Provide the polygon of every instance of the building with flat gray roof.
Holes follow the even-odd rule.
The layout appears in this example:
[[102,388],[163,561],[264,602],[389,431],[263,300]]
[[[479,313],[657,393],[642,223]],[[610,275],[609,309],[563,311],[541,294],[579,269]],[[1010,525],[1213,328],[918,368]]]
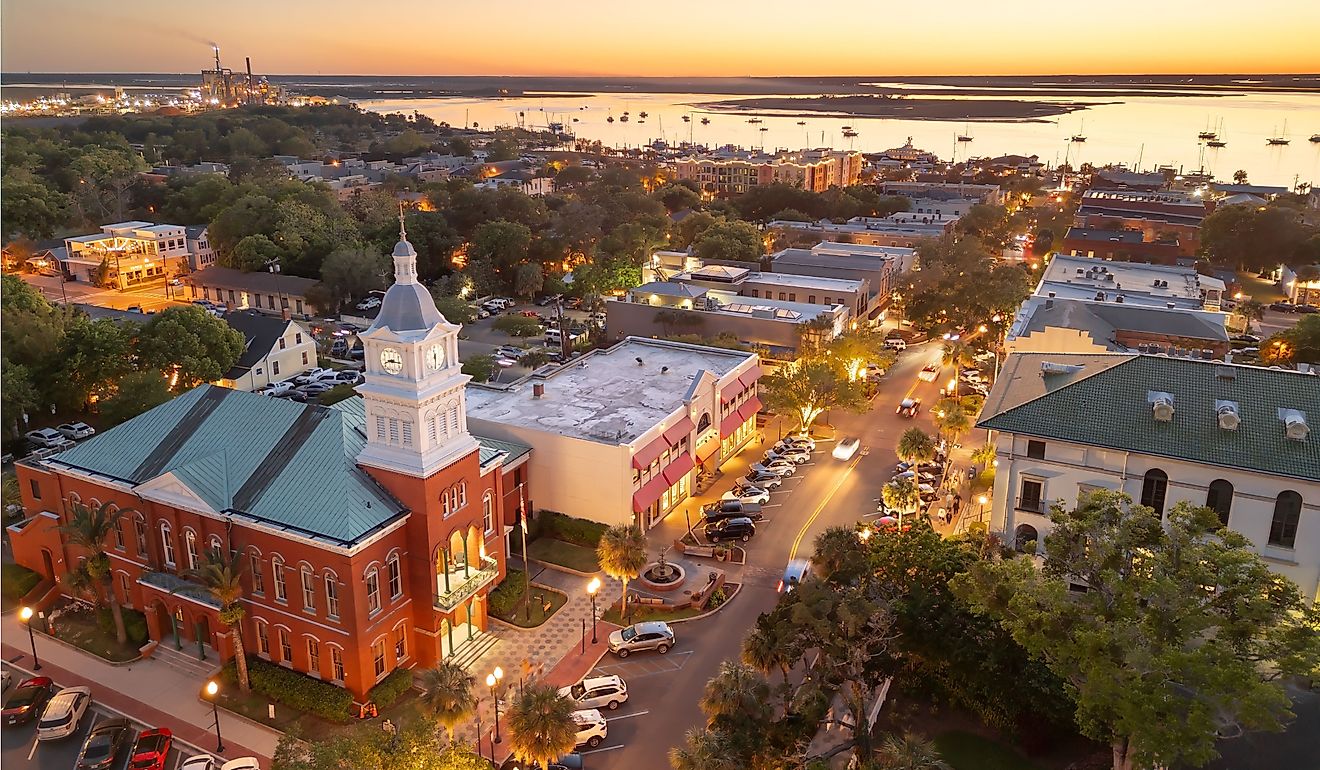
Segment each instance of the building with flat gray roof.
[[1198,274],[1193,268],[1107,260],[1093,257],[1054,254],[1046,265],[1034,294],[1048,298],[1089,300],[1161,307],[1216,310],[1220,308],[1225,285],[1221,279]]
[[1223,359],[1230,347],[1225,314],[1218,312],[1088,300],[1060,299],[1032,296],[1023,303],[1006,337],[1005,348],[1007,352],[1056,352],[1079,353],[1128,352],[1156,353],[1197,358]]
[[864,308],[857,313],[860,318],[868,318],[886,304],[897,275],[910,269],[915,260],[915,252],[912,248],[830,242],[821,242],[809,249],[787,248],[770,256],[774,273],[810,275],[836,279],[866,281],[868,294]]

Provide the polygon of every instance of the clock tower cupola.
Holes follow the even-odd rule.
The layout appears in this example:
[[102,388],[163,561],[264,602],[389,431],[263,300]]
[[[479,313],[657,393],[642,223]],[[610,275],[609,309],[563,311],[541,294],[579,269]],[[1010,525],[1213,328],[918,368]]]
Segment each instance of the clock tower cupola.
[[360,464],[422,478],[428,477],[480,448],[466,429],[465,387],[470,377],[462,373],[457,349],[460,326],[447,321],[439,311],[428,289],[417,281],[417,253],[407,239],[402,212],[400,216],[400,240],[393,250],[394,283],[386,292],[374,323],[360,335],[365,353],[365,383],[357,388],[365,403],[367,443],[357,458]]

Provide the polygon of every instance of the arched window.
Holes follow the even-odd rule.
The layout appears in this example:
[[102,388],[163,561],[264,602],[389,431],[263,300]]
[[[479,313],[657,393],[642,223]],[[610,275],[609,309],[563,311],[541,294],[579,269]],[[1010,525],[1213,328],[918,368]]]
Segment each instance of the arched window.
[[300,566],[300,578],[302,594],[303,609],[309,611],[315,612],[315,578],[314,573],[310,565],[305,563]]
[[494,512],[493,495],[488,490],[483,497],[483,530],[487,535],[493,531],[494,523]]
[[1206,507],[1210,508],[1217,513],[1221,522],[1224,526],[1228,525],[1234,489],[1231,483],[1223,479],[1216,479],[1209,484],[1206,502]]
[[1039,538],[1038,531],[1033,526],[1024,524],[1018,526],[1015,531],[1014,546],[1017,551],[1027,553],[1035,553],[1037,549]]
[[222,541],[218,535],[212,535],[209,539],[208,547],[210,552],[211,558],[216,559],[223,559],[225,555]]
[[308,665],[309,673],[319,678],[321,676],[320,667],[320,642],[316,637],[309,635],[305,635],[307,646]]
[[260,551],[254,547],[249,549],[249,554],[250,570],[252,578],[253,591],[255,594],[264,595],[265,588],[264,583],[263,559]]
[[334,572],[327,570],[324,577],[325,591],[327,603],[326,611],[329,618],[334,619],[338,619],[339,615],[339,605],[337,575]]
[[147,534],[147,527],[145,517],[140,513],[134,514],[134,527],[137,551],[138,556],[145,559],[148,555]]
[[258,618],[255,621],[256,634],[258,643],[257,648],[258,654],[266,658],[270,658],[270,646],[268,632],[268,625],[265,620]]
[[279,555],[275,555],[272,560],[272,572],[275,595],[275,599],[280,602],[287,602],[286,566],[283,560]]
[[1144,476],[1140,504],[1152,508],[1158,516],[1163,516],[1168,484],[1168,475],[1160,469],[1149,469]]
[[373,566],[365,574],[365,582],[367,593],[367,604],[369,613],[373,613],[381,610],[381,602],[379,586],[379,576],[378,569]]
[[387,573],[389,596],[393,599],[399,598],[402,594],[401,567],[398,552],[392,552],[387,559]]
[[114,516],[113,522],[114,546],[116,550],[123,551],[126,549],[126,539],[124,527],[124,516],[116,510],[117,515]]
[[168,522],[162,521],[160,527],[162,542],[162,555],[165,566],[173,568],[176,564],[174,546],[172,540],[172,535],[170,526]]
[[706,430],[710,427],[712,420],[709,412],[704,412],[699,419],[697,427],[697,432],[700,433]]
[[1297,530],[1303,501],[1300,494],[1291,490],[1285,490],[1278,495],[1276,502],[1268,541],[1270,545],[1288,548],[1294,548]]
[[188,570],[197,570],[197,558],[198,556],[196,542],[196,536],[193,530],[189,529],[185,529],[185,549],[187,560]]

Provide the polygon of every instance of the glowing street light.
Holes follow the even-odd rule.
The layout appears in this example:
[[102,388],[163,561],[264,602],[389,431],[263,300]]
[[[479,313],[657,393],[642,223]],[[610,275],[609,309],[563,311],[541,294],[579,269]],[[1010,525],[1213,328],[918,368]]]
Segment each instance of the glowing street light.
[[213,708],[213,716],[217,739],[217,753],[223,753],[225,749],[222,741],[220,724],[218,714],[217,696],[219,687],[218,683],[214,680],[210,680],[206,685],[205,690],[207,696],[211,701]]
[[863,527],[858,533],[859,539],[864,543],[868,542],[873,532],[869,527]]
[[497,694],[496,689],[503,676],[503,670],[497,666],[491,674],[488,674],[485,681],[491,693],[492,699],[494,703],[495,717],[495,732],[494,743],[498,743],[502,742],[500,731],[499,714],[499,700]]
[[591,599],[592,609],[592,640],[593,644],[598,643],[597,632],[597,617],[596,596],[601,586],[601,582],[598,577],[594,577],[586,587]]
[[27,626],[31,647],[32,655],[34,659],[33,671],[41,670],[41,665],[38,658],[37,653],[34,634],[31,623],[32,618],[34,613],[32,607],[24,606],[19,613],[20,620]]

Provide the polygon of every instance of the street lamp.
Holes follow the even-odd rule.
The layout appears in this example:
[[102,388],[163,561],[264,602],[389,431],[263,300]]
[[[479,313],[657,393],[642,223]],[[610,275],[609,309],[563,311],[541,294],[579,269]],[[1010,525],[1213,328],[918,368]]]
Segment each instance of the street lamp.
[[519,529],[521,534],[522,556],[525,576],[524,583],[524,594],[525,616],[530,624],[530,579],[529,564],[527,554],[527,524],[526,515],[522,505],[520,503],[519,510]]
[[219,687],[215,680],[209,680],[206,686],[205,691],[213,706],[213,715],[217,739],[217,753],[223,753],[225,749],[222,741],[220,724],[218,713],[218,700],[217,696]]
[[502,742],[500,731],[499,714],[499,701],[496,688],[503,676],[503,670],[497,666],[494,670],[492,674],[488,674],[486,678],[486,683],[491,693],[492,699],[494,703],[494,712],[495,732],[494,743],[498,743]]
[[597,632],[597,615],[596,596],[601,586],[601,582],[598,577],[594,577],[588,585],[587,590],[590,596],[592,605],[592,640],[593,644],[598,643]]
[[28,630],[34,664],[33,669],[34,671],[42,669],[38,658],[35,643],[34,633],[32,628],[31,621],[34,613],[31,607],[24,606],[20,611],[19,615],[22,622],[26,625]]
[[977,500],[981,509],[978,514],[978,521],[983,519],[985,506],[988,504],[988,497],[983,494],[978,496]]
[[858,536],[862,543],[868,542],[872,534],[872,530],[868,527],[864,527],[858,532]]

